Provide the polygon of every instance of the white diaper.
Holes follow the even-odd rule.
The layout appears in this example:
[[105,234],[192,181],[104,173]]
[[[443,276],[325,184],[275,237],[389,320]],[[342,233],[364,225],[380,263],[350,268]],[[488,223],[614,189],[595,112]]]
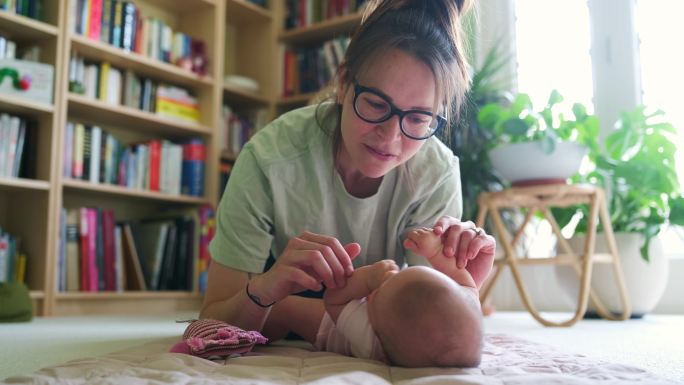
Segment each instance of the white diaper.
[[353,300],[348,303],[339,315],[337,324],[335,324],[329,314],[325,313],[319,328],[314,346],[319,350],[333,352],[349,356],[360,358],[378,360],[384,362],[388,362],[381,345],[371,325],[368,315],[367,302],[365,298],[360,300]]

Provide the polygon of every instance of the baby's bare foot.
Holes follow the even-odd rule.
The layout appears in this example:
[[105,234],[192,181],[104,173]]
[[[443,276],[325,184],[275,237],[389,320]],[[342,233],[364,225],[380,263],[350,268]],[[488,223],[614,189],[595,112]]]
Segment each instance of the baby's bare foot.
[[409,232],[406,239],[405,246],[416,253],[430,259],[442,252],[442,244],[440,236],[436,235],[430,228],[418,228]]

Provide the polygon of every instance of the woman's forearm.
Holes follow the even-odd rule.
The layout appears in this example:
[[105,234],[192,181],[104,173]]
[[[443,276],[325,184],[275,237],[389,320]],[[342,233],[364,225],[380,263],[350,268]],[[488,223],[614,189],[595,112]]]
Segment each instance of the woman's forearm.
[[262,330],[268,316],[273,307],[264,308],[259,306],[248,297],[245,290],[239,290],[230,298],[207,303],[203,307],[200,313],[200,318],[208,318],[221,320],[246,330]]

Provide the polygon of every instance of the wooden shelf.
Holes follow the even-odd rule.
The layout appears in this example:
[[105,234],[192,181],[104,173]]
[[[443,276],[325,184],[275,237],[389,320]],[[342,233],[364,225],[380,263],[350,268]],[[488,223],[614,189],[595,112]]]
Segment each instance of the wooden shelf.
[[55,38],[58,34],[58,28],[47,23],[39,21],[17,14],[5,11],[0,11],[0,31],[10,35],[6,37],[12,40],[19,39],[24,40],[28,39],[35,40],[40,40],[48,38]]
[[144,299],[201,299],[203,295],[201,293],[184,291],[129,291],[119,292],[112,291],[108,292],[61,292],[56,294],[56,300],[111,300]]
[[253,91],[245,90],[230,84],[224,83],[223,89],[224,91],[224,100],[241,104],[251,104],[263,106],[267,106],[271,101],[265,96]]
[[93,40],[84,36],[72,34],[71,39],[72,49],[80,55],[87,59],[101,61],[106,61],[115,67],[132,70],[137,74],[175,84],[194,88],[209,87],[213,86],[213,79],[207,76],[201,77],[194,73],[186,70],[174,65],[141,55],[137,53],[124,51],[124,50],[102,42]]
[[44,191],[48,191],[50,188],[50,184],[45,181],[34,180],[21,178],[14,178],[0,177],[0,190],[8,190],[6,191],[15,190],[25,190]]
[[70,93],[68,97],[69,107],[69,116],[78,117],[91,120],[103,125],[111,125],[128,127],[143,131],[163,134],[166,135],[182,135],[186,136],[191,134],[208,135],[212,134],[210,128],[197,123],[188,122],[162,117],[152,113],[120,105],[112,105],[98,100],[94,100],[81,95]]
[[5,112],[29,115],[49,115],[54,113],[54,106],[42,103],[38,103],[30,100],[4,94],[0,94],[0,107]]
[[206,9],[216,7],[217,3],[217,0],[145,0],[145,3],[157,6],[159,8],[170,11],[174,13],[185,13],[198,10],[199,9]]
[[129,292],[78,292],[56,293],[53,314],[61,316],[91,314],[132,314],[136,315],[166,313],[170,311],[199,312],[204,294],[189,292],[127,291]]
[[291,96],[283,97],[278,100],[278,106],[301,105],[306,104],[314,98],[315,98],[318,92],[313,92],[311,93],[299,94]]
[[362,13],[351,14],[317,23],[304,27],[282,31],[279,35],[279,40],[284,43],[291,44],[305,44],[317,41],[323,41],[339,35],[346,35],[352,33],[361,23]]
[[154,191],[136,189],[132,189],[121,186],[106,184],[98,184],[80,180],[68,179],[64,179],[62,183],[65,189],[106,195],[110,195],[123,196],[132,198],[152,200],[167,203],[181,204],[200,205],[209,203],[208,199],[204,197],[196,197],[181,195],[172,195]]
[[233,152],[229,150],[223,150],[221,153],[221,159],[222,161],[226,161],[233,162],[237,160],[238,154],[236,154]]
[[226,19],[229,23],[238,25],[241,24],[250,24],[262,22],[270,22],[273,17],[271,11],[260,6],[244,0],[227,0],[226,5]]

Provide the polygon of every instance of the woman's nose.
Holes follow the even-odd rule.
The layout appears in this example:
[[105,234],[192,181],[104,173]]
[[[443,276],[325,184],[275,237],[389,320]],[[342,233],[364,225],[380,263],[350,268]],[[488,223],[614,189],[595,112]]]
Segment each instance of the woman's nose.
[[387,120],[381,123],[377,127],[377,131],[379,135],[386,139],[392,140],[393,139],[400,138],[402,134],[400,127],[400,116],[394,115]]

